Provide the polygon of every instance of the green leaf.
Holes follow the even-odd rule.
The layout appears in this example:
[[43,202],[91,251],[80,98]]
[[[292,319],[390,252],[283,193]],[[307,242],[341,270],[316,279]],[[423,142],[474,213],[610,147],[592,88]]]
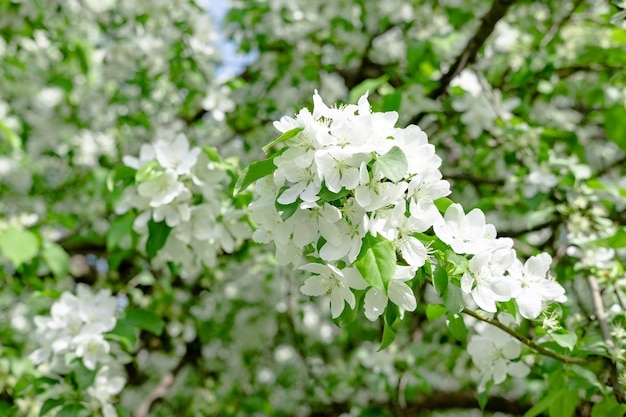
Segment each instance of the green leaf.
[[387,94],[383,96],[383,111],[387,112],[390,111],[399,111],[401,105],[402,97],[402,93],[398,91],[392,92],[394,93]]
[[138,184],[155,178],[163,174],[163,169],[157,161],[150,161],[135,173],[135,180]]
[[318,194],[321,199],[327,202],[332,202],[340,199],[346,196],[351,192],[345,188],[342,188],[338,193],[334,193],[329,190],[328,189],[325,185],[322,185],[322,186],[319,193]]
[[435,200],[434,203],[435,205],[440,212],[441,213],[445,213],[445,212],[450,205],[453,204],[453,201],[445,197]]
[[510,313],[515,319],[517,316],[517,305],[514,299],[509,300],[500,304],[504,306],[504,307],[508,313]]
[[466,327],[462,316],[458,314],[448,314],[447,321],[447,325],[452,335],[456,338],[461,341],[465,340],[468,332]]
[[599,402],[594,405],[591,411],[591,417],[623,416],[626,411],[626,405],[617,403],[617,402],[614,396],[610,396],[604,398]]
[[456,285],[448,285],[447,290],[443,297],[445,306],[448,312],[453,313],[460,313],[464,310],[465,305],[462,294],[461,288]]
[[299,207],[302,200],[298,199],[292,203],[288,204],[282,204],[277,201],[275,202],[275,206],[278,211],[281,212],[281,217],[283,221],[288,219],[294,214],[295,214]]
[[621,248],[626,246],[626,228],[621,228],[617,230],[615,234],[610,237],[606,240],[609,247],[617,249],[617,248]]
[[572,351],[575,346],[577,341],[577,337],[575,333],[567,332],[563,330],[558,333],[551,333],[553,340],[562,347],[566,348]]
[[165,322],[162,317],[155,313],[144,309],[134,309],[132,310],[128,310],[126,314],[125,321],[129,324],[140,329],[145,330],[158,336],[163,332]]
[[55,417],[84,417],[88,414],[87,410],[83,405],[79,404],[71,404],[65,406],[57,413]]
[[45,242],[42,254],[44,260],[50,269],[51,272],[58,278],[63,278],[67,276],[69,272],[70,262],[70,257],[60,245],[52,242]]
[[118,337],[120,341],[124,344],[127,351],[132,351],[136,343],[137,339],[135,328],[132,322],[128,321],[125,317],[121,319],[117,320],[116,325],[114,329],[107,333]]
[[18,229],[14,227],[10,227],[0,235],[0,251],[16,268],[35,257],[39,250],[39,241],[36,235],[30,231]]
[[129,410],[125,408],[120,405],[115,405],[115,408],[119,417],[132,417],[132,415]]
[[388,74],[375,79],[367,79],[354,87],[349,94],[349,103],[356,103],[362,95],[369,91],[369,92],[373,92],[386,83],[389,78]]
[[365,280],[372,286],[380,289],[386,292],[388,284],[393,277],[396,267],[396,255],[394,246],[392,242],[387,240],[380,235],[373,237],[368,233],[364,238],[360,252],[355,263],[355,265]]
[[114,191],[115,185],[118,181],[130,181],[134,179],[137,173],[135,169],[125,165],[121,165],[112,170],[107,177],[106,183],[107,189],[110,192]]
[[493,380],[491,380],[487,382],[485,390],[479,393],[478,396],[478,401],[481,412],[483,412],[484,414],[486,404],[487,404],[489,397],[489,391],[493,384]]
[[97,371],[95,370],[90,370],[86,368],[82,362],[78,365],[74,371],[75,379],[78,388],[82,391],[91,386],[95,379]]
[[623,105],[615,104],[606,109],[604,114],[605,120],[605,129],[608,139],[615,143],[622,151],[626,152],[626,109]]
[[215,162],[221,162],[221,158],[216,148],[208,146],[206,146],[202,148],[203,153],[212,161]]
[[381,351],[388,347],[391,343],[395,340],[396,334],[391,325],[389,324],[385,321],[383,332],[383,334],[381,344],[378,350],[379,351]]
[[383,175],[387,178],[394,182],[399,182],[406,175],[408,168],[408,163],[405,154],[398,146],[393,146],[388,152],[377,159],[377,163]]
[[233,193],[235,196],[252,184],[262,178],[273,173],[277,168],[273,161],[276,156],[281,154],[288,148],[284,148],[270,157],[260,161],[253,162],[245,168],[239,176],[235,185]]
[[429,321],[435,320],[441,317],[447,313],[447,309],[442,305],[438,304],[434,305],[428,305],[426,308],[426,315]]
[[42,417],[50,411],[66,402],[64,399],[50,398],[49,397],[43,404],[40,410],[39,416]]
[[132,231],[132,227],[135,217],[132,212],[128,212],[121,216],[117,217],[111,222],[106,238],[106,248],[110,251],[118,247],[121,242],[125,237],[130,235]]
[[433,279],[433,284],[439,295],[444,299],[448,286],[449,281],[448,276],[446,269],[442,266],[438,265],[435,267],[435,271]]
[[145,249],[147,254],[150,259],[154,258],[158,252],[165,244],[170,233],[172,229],[171,227],[167,225],[164,221],[160,222],[155,222],[151,219],[148,223],[148,227],[149,235],[147,240]]
[[562,390],[558,390],[556,391],[552,391],[548,392],[547,396],[542,399],[537,403],[529,410],[525,413],[523,417],[536,417],[544,411],[548,409],[553,402],[557,400],[560,395]]
[[6,124],[0,119],[0,132],[2,132],[6,138],[10,145],[13,150],[16,151],[21,150],[22,142],[19,136]]
[[299,133],[305,129],[303,127],[299,127],[290,130],[284,133],[262,148],[263,152],[267,154],[270,149],[275,145],[281,142],[285,141],[294,137]]
[[552,402],[549,407],[549,413],[550,417],[572,417],[574,414],[579,401],[578,394],[576,390],[566,389],[562,389],[558,392],[560,392]]

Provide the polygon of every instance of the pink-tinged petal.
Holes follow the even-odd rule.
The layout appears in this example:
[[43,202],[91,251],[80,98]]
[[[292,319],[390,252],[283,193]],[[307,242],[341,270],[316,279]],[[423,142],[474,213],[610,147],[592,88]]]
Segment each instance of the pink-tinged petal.
[[365,296],[364,302],[365,316],[371,321],[375,321],[384,311],[388,302],[386,295],[378,288],[371,288]]

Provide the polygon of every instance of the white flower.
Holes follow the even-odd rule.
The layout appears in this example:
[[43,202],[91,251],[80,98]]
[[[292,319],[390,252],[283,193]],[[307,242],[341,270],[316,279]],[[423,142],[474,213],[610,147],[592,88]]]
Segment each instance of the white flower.
[[515,252],[510,249],[498,249],[492,252],[482,252],[474,256],[469,263],[469,271],[464,274],[461,280],[461,288],[465,294],[470,294],[479,307],[484,310],[490,312],[496,312],[496,301],[508,301],[515,293],[519,284],[517,281],[505,275],[506,271],[512,264],[515,258]]
[[349,190],[356,188],[360,183],[360,167],[362,162],[368,163],[371,159],[371,155],[366,153],[355,153],[349,149],[334,148],[331,150],[325,150],[317,151],[315,155],[315,160],[317,167],[319,176],[325,180],[326,187],[332,192],[337,193],[344,187]]
[[87,389],[87,393],[94,399],[100,403],[104,417],[117,417],[117,413],[111,403],[112,397],[120,393],[124,387],[126,381],[124,375],[124,371],[118,367],[111,365],[103,365],[98,371],[92,385]]
[[317,195],[321,188],[321,182],[316,167],[312,165],[305,167],[300,167],[293,161],[285,161],[280,164],[278,169],[274,173],[277,183],[285,183],[285,189],[278,198],[278,203],[286,205],[294,202],[299,198],[305,202],[313,202],[319,199]]
[[[524,363],[520,361],[516,362],[511,361],[517,358],[521,355],[521,347],[519,342],[508,334],[497,328],[490,326],[482,331],[480,335],[473,335],[468,343],[467,349],[472,358],[481,375],[481,380],[478,389],[484,392],[487,381],[492,380],[497,384],[503,382],[508,374],[515,377],[525,377],[529,372],[529,367]],[[506,321],[505,315],[501,315],[500,320]]]
[[407,193],[411,199],[412,202],[424,204],[431,204],[436,200],[450,194],[450,185],[447,181],[442,179],[442,175],[438,170],[434,169],[416,173],[411,179],[408,184],[408,189]]
[[170,203],[184,191],[185,187],[182,183],[178,181],[178,175],[174,170],[168,168],[161,174],[153,178],[139,184],[137,188],[140,196],[150,199],[150,207],[159,207]]
[[355,297],[350,288],[360,290],[365,289],[368,285],[356,268],[346,268],[341,270],[334,266],[329,264],[323,265],[324,264],[309,263],[298,268],[300,269],[317,274],[307,279],[304,284],[300,289],[303,294],[311,296],[319,296],[325,294],[330,294],[331,300],[331,313],[333,318],[337,318],[342,312],[346,301],[353,310],[356,302]]
[[98,363],[106,362],[109,358],[109,353],[110,347],[108,342],[106,342],[100,334],[81,334],[74,338],[73,342],[75,343],[76,347],[75,352],[77,356],[82,358],[83,363],[87,369],[95,370]]
[[326,261],[335,261],[346,257],[350,264],[355,261],[361,249],[362,244],[362,240],[366,232],[364,221],[356,222],[349,222],[344,219],[342,219],[333,224],[339,234],[339,240],[335,241],[327,241],[322,247],[319,252],[320,257]]
[[561,302],[566,301],[564,288],[556,282],[548,278],[547,274],[551,263],[551,257],[546,252],[529,258],[523,266],[517,258],[509,269],[510,276],[519,282],[519,289],[517,293],[514,297],[517,303],[521,315],[526,318],[534,318],[538,317],[542,310],[544,302],[556,301]]
[[359,205],[365,210],[369,212],[374,211],[382,207],[393,204],[402,198],[407,188],[406,182],[400,182],[396,184],[388,181],[383,181],[383,176],[375,170],[371,177],[365,162],[362,162],[359,171],[360,180],[358,185],[355,190],[355,198]]
[[140,148],[140,154],[139,158],[127,155],[123,157],[122,161],[126,165],[137,170],[141,169],[145,165],[149,162],[155,160],[155,154],[154,147],[149,144],[143,144]]
[[187,139],[183,134],[179,134],[173,142],[162,140],[157,141],[154,145],[155,156],[160,165],[167,169],[172,169],[177,175],[188,175],[191,169],[196,163],[198,156],[201,152],[201,148],[195,147],[189,150],[189,143]]
[[371,321],[375,321],[384,311],[389,300],[406,311],[414,311],[417,305],[413,290],[405,283],[414,277],[416,268],[411,266],[397,266],[395,273],[387,288],[387,296],[381,289],[372,287],[367,293],[364,300],[365,316]]
[[447,209],[442,222],[441,220],[434,225],[435,234],[444,242],[451,246],[454,251],[460,254],[477,254],[484,251],[492,251],[499,248],[511,248],[513,244],[512,240],[507,238],[496,239],[496,232],[494,226],[485,222],[485,215],[480,209],[473,209],[466,216],[460,204],[451,204]]
[[336,245],[341,245],[341,235],[335,223],[340,220],[342,215],[338,208],[327,203],[325,203],[321,206],[314,205],[309,208],[304,208],[302,204],[299,210],[290,218],[286,222],[293,225],[293,241],[295,245],[301,248],[311,243],[317,242],[320,236],[323,236],[326,241]]

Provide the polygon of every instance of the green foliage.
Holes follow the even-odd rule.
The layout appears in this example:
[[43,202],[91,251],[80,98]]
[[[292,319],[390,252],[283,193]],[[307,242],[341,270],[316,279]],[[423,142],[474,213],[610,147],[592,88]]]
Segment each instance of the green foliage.
[[12,227],[0,233],[0,251],[16,268],[33,259],[39,253],[39,240],[35,234],[27,230],[23,230],[13,227]]
[[398,147],[394,145],[388,152],[377,159],[381,172],[384,176],[394,182],[400,181],[405,175],[408,169],[408,164],[403,151]]
[[392,243],[379,235],[375,237],[368,233],[364,238],[360,252],[354,264],[368,284],[376,288],[378,288],[386,292],[389,283],[394,275],[396,267],[396,258],[395,249]]

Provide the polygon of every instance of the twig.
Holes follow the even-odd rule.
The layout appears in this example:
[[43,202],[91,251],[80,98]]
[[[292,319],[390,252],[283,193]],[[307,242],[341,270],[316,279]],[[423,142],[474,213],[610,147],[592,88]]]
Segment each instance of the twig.
[[531,340],[505,325],[497,319],[487,317],[468,308],[464,308],[463,313],[492,325],[504,331],[532,349],[545,356],[547,356],[567,364],[582,364],[603,358],[601,355],[584,357],[572,357],[564,356],[538,345]]
[[539,45],[539,48],[542,49],[546,47],[555,37],[563,26],[570,20],[574,12],[578,7],[584,0],[576,0],[572,7],[564,17],[559,21],[554,23],[542,39]]
[[[509,8],[516,0],[494,0],[490,9],[482,18],[480,26],[468,42],[462,53],[457,58],[454,63],[446,73],[440,79],[439,86],[427,96],[431,99],[439,99],[447,96],[447,89],[452,80],[465,68],[475,62],[478,52],[493,31],[496,25],[504,16]],[[409,124],[418,124],[426,113],[422,112],[415,116],[410,120]]]
[[175,381],[175,376],[173,372],[169,372],[162,377],[159,383],[144,399],[137,408],[134,413],[134,417],[147,417],[150,409],[153,403],[157,400],[164,397],[167,393],[168,388]]
[[167,391],[183,368],[191,364],[193,365],[201,356],[201,348],[199,339],[197,338],[187,344],[187,351],[180,359],[176,366],[169,372],[164,375],[156,386],[144,399],[138,406],[133,414],[133,417],[148,417],[151,407],[158,401],[167,395]]
[[499,230],[498,233],[499,236],[504,237],[515,238],[525,234],[542,230],[549,227],[555,227],[561,224],[562,222],[559,218],[553,219],[540,223],[528,228],[519,230],[508,230],[510,231],[503,230]]
[[[594,275],[588,275],[588,281],[591,291],[595,314],[599,324],[604,342],[610,349],[615,347],[607,321],[599,285]],[[612,359],[606,361],[609,367],[609,381],[613,387],[615,398],[619,403],[626,404],[626,395],[620,382],[616,363]]]
[[487,81],[484,77],[482,73],[474,69],[473,71],[475,74],[482,89],[482,92],[487,100],[488,103],[497,117],[504,123],[508,126],[510,126],[510,122],[508,120],[505,116],[502,110],[496,101],[495,97],[493,93],[493,88]]

